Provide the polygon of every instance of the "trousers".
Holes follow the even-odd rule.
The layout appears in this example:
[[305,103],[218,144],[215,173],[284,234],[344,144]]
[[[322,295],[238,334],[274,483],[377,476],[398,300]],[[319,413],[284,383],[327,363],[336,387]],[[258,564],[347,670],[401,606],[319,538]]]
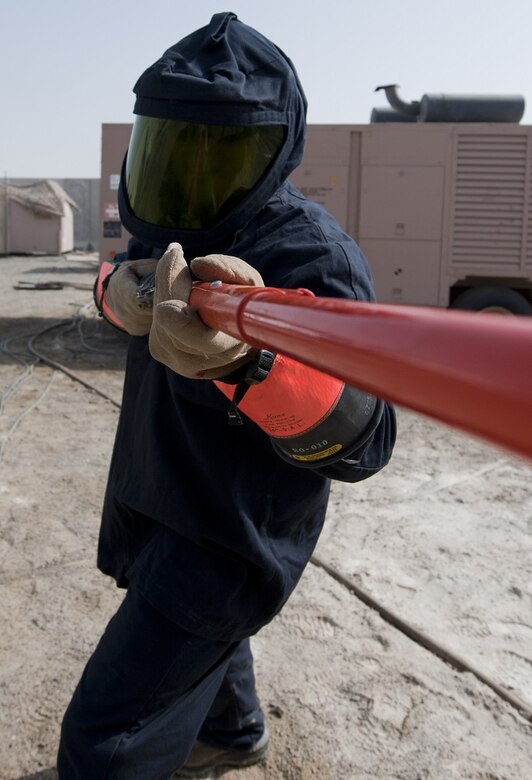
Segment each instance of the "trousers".
[[187,632],[162,615],[131,585],[117,612],[110,621],[86,666],[63,718],[57,764],[59,780],[169,780],[175,770],[184,764],[197,737],[217,747],[249,748],[263,735],[265,720],[256,691],[252,656],[249,639],[231,643],[206,639]]

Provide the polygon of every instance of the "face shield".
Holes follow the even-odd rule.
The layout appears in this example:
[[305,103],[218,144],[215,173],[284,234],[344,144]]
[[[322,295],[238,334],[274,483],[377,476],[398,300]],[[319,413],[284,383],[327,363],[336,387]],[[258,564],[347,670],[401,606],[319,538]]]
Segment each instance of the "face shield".
[[270,166],[282,145],[285,132],[282,125],[222,126],[197,124],[137,115],[129,145],[126,164],[126,187],[129,203],[135,216],[148,223],[164,228],[202,230],[210,229],[226,216],[254,187]]

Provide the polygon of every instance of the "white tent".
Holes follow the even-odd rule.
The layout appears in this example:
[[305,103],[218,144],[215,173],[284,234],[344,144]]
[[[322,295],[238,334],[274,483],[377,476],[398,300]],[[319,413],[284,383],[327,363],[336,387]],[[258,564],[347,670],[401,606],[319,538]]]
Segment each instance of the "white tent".
[[24,186],[16,186],[0,182],[0,254],[34,253],[61,254],[72,250],[74,246],[74,224],[73,211],[78,209],[77,205],[56,181],[48,179]]

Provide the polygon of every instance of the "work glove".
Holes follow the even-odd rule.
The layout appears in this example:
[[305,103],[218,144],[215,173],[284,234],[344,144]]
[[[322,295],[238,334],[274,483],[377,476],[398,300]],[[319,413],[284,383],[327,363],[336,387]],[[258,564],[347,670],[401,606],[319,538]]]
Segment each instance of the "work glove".
[[155,271],[157,263],[156,259],[142,259],[131,261],[123,261],[110,276],[104,293],[105,305],[110,308],[115,318],[130,335],[141,336],[149,333],[152,322],[152,309],[141,302],[137,296],[137,289],[142,278]]
[[208,282],[218,280],[226,283],[256,286],[264,286],[262,278],[258,272],[243,260],[232,256],[213,254],[192,260],[189,270],[179,243],[172,243],[158,263],[156,273],[156,284],[153,313],[153,322],[150,332],[149,345],[152,356],[175,372],[188,378],[201,379],[213,379],[227,376],[253,358],[258,350],[222,332],[210,328],[203,323],[196,311],[188,305],[192,284],[191,270],[202,281]]

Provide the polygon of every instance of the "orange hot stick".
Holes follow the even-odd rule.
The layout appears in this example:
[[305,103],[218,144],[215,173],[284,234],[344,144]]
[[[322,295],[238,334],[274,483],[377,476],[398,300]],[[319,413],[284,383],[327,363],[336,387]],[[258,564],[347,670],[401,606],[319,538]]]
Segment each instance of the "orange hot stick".
[[458,428],[525,457],[532,458],[532,319],[470,312],[350,301],[341,299],[312,297],[307,291],[235,286],[216,282],[195,285],[190,300],[206,324],[255,346],[280,352],[382,398]]

